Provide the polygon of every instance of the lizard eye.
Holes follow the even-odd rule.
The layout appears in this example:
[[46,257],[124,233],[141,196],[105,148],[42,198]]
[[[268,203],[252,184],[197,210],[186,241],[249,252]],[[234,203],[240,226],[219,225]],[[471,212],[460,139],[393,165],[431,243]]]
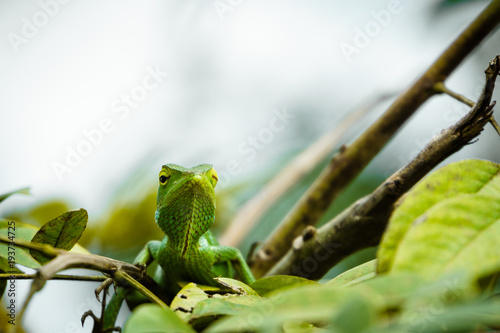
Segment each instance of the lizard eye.
[[170,175],[165,174],[167,173],[162,172],[160,175],[159,180],[161,185],[165,185],[168,180],[170,177]]
[[209,179],[213,187],[215,187],[218,181],[218,177],[217,173],[214,168],[212,168],[209,173]]

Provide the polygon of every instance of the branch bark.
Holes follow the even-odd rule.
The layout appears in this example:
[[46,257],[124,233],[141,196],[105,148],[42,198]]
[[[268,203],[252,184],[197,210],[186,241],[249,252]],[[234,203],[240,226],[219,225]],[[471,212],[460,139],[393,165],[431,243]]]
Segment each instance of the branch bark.
[[254,274],[257,278],[263,275],[287,253],[291,246],[293,240],[302,233],[305,227],[315,225],[336,197],[364,168],[380,151],[392,137],[425,101],[435,94],[434,85],[439,82],[443,82],[456,68],[481,42],[500,22],[500,0],[493,0],[439,57],[431,66],[410,88],[403,92],[382,116],[348,147],[334,156],[329,164],[296,205],[254,255],[250,264]]
[[426,174],[447,157],[458,151],[477,137],[492,117],[494,102],[490,105],[491,98],[500,67],[500,56],[497,56],[489,65],[485,72],[486,76],[486,82],[482,93],[475,105],[467,115],[436,137],[408,164],[390,177],[369,195],[359,200],[321,228],[316,230],[312,227],[307,228],[303,235],[294,240],[293,247],[273,269],[266,275],[288,274],[300,276],[312,279],[319,279],[345,257],[361,249],[377,245],[385,229],[387,222],[397,200]]

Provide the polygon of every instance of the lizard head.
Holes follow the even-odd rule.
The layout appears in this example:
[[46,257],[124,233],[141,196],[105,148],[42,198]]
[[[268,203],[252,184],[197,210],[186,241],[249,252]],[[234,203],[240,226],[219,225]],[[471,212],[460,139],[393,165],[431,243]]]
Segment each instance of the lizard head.
[[169,239],[177,239],[185,244],[192,243],[191,239],[196,240],[210,228],[214,221],[215,217],[215,196],[214,189],[217,183],[217,174],[211,164],[202,164],[192,168],[186,168],[173,164],[165,164],[159,174],[159,184],[157,197],[156,222],[165,234],[169,236]]

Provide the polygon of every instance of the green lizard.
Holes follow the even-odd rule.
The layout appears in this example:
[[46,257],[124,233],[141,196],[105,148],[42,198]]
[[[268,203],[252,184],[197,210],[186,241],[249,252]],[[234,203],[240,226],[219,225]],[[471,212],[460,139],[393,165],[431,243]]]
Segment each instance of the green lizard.
[[[213,286],[218,285],[214,278],[219,276],[233,277],[234,269],[240,280],[248,284],[255,280],[240,251],[232,247],[219,245],[209,230],[215,219],[215,196],[214,189],[218,180],[216,172],[210,164],[202,164],[192,168],[185,168],[171,163],[163,166],[159,176],[159,184],[157,198],[157,207],[155,215],[156,223],[166,235],[162,241],[150,241],[139,254],[135,260],[136,264],[148,266],[153,260],[157,260],[159,266],[154,279],[171,295],[175,295],[180,289],[177,281],[188,281]],[[120,289],[110,301],[104,315],[104,330],[113,327],[121,304],[127,294]]]

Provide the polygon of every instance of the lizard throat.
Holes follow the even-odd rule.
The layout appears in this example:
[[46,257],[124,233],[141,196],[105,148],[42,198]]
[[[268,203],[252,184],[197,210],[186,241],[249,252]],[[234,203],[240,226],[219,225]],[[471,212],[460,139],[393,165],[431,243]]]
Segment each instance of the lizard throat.
[[156,212],[156,221],[158,225],[168,237],[169,248],[179,257],[184,258],[193,250],[197,249],[200,237],[210,228],[215,218],[215,200],[213,190],[203,179],[194,177],[168,195]]
[[187,227],[186,234],[186,235],[183,246],[182,251],[181,257],[183,257],[185,256],[187,251],[189,247],[190,235],[191,227],[191,223],[189,223]]

